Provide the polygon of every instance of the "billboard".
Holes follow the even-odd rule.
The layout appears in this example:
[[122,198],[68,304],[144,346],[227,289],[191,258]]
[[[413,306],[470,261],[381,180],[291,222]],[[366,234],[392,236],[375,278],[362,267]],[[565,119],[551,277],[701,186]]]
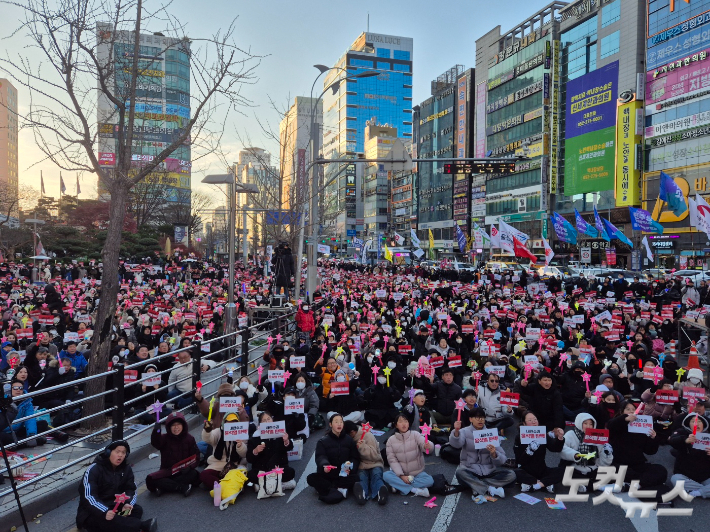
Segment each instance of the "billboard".
[[699,23],[697,19],[674,27],[651,37],[648,41],[647,62],[647,70],[655,69],[663,65],[708,48],[710,44],[710,12],[698,18],[703,20]]
[[174,228],[174,235],[175,245],[183,245],[188,246],[188,230],[187,226],[176,225]]
[[637,124],[641,117],[642,101],[633,101],[618,106],[618,110],[616,134],[616,173],[615,194],[617,207],[639,205],[641,198],[641,173],[636,154],[640,151],[641,136]]
[[458,81],[457,104],[458,111],[457,114],[457,158],[465,158],[466,134],[466,104],[467,78],[465,75],[460,77]]
[[475,156],[477,158],[484,158],[486,155],[486,133],[485,135],[486,121],[485,114],[487,93],[485,81],[476,86],[476,116],[475,120],[476,124],[476,133]]
[[[647,72],[646,77],[647,88],[646,93],[646,104],[651,106],[648,112],[658,111],[680,102],[674,100],[680,96],[685,96],[681,101],[686,101],[693,96],[701,96],[697,93],[710,90],[710,61],[708,61],[710,50],[705,50],[685,57],[677,62],[669,63],[659,68]],[[660,102],[668,102],[664,105],[652,105]]]
[[577,194],[614,189],[615,154],[615,144],[616,128],[614,126],[605,129],[566,140],[565,163],[565,195],[570,196]]
[[571,81],[567,83],[565,135],[566,139],[565,166],[565,194],[569,196],[577,194],[614,189],[616,120],[618,83],[618,60],[603,67]]

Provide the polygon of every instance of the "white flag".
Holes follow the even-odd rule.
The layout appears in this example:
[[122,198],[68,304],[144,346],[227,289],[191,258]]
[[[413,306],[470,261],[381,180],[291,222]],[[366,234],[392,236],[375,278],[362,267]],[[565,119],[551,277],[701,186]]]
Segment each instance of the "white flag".
[[699,230],[705,232],[710,239],[710,207],[703,197],[697,194],[696,195],[695,203],[697,204],[696,211],[696,220],[695,227]]
[[516,237],[522,244],[526,244],[529,239],[529,235],[526,234],[514,228],[505,222],[501,220],[499,222],[500,233],[508,233]]
[[372,245],[372,239],[369,239],[364,245],[362,255],[362,264],[367,264],[367,254],[370,249]]
[[542,237],[544,245],[545,251],[545,262],[546,266],[549,266],[550,262],[554,256],[555,255],[552,249],[549,244],[548,240],[544,237]]
[[405,240],[403,236],[402,236],[396,232],[395,233],[395,240],[398,246],[402,246],[403,245]]
[[491,247],[499,248],[501,247],[500,242],[500,234],[497,228],[493,225],[491,227],[491,234],[490,232],[491,238],[490,236]]
[[642,240],[642,244],[643,244],[646,250],[647,259],[651,262],[653,262],[653,255],[648,242],[647,236],[644,236]]
[[688,196],[688,201],[690,221],[690,225],[697,229],[698,221],[698,215],[697,204],[695,200],[689,197]]

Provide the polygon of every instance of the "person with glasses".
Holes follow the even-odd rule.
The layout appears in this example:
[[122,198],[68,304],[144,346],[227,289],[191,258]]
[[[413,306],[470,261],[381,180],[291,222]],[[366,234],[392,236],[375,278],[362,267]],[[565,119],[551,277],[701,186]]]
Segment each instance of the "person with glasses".
[[[12,431],[14,432],[18,440],[22,440],[28,438],[32,438],[16,448],[28,447],[32,448],[46,443],[46,438],[42,436],[37,437],[39,424],[44,432],[48,429],[46,421],[41,421],[38,425],[37,418],[31,418],[21,421],[17,421],[10,426],[6,427],[4,431],[0,434],[3,444],[8,445],[14,442]],[[34,407],[32,402],[32,398],[27,398],[21,401],[14,401],[17,406],[17,414],[15,419],[18,420],[34,414]],[[15,379],[11,382],[10,391],[10,397],[14,398],[20,397],[25,393],[23,383]]]
[[503,468],[507,458],[505,453],[501,447],[490,444],[483,449],[476,449],[474,439],[476,431],[480,431],[485,428],[487,415],[483,408],[473,408],[469,413],[470,426],[463,428],[460,420],[454,423],[454,429],[449,438],[450,445],[456,449],[461,449],[460,464],[456,471],[456,477],[459,483],[471,489],[473,493],[473,501],[477,504],[488,502],[487,496],[505,498],[503,487],[515,481],[517,477],[512,470]]
[[513,408],[505,405],[501,405],[500,401],[501,391],[507,391],[507,389],[501,386],[499,377],[494,374],[489,374],[487,379],[479,388],[478,405],[486,412],[486,428],[496,428],[502,432],[505,428],[511,427],[514,423],[513,414]]

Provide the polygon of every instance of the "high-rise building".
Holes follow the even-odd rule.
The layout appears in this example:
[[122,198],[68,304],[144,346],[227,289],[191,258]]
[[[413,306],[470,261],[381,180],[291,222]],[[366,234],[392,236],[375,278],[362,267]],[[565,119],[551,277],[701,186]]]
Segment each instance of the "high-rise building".
[[[390,193],[391,174],[382,163],[368,163],[364,173],[364,181],[362,185],[364,200],[364,219],[365,231],[372,235],[378,235],[388,230],[390,209],[389,199]],[[391,150],[394,143],[397,139],[397,127],[381,125],[371,121],[365,125],[365,159],[377,159],[384,158]],[[351,187],[352,193],[356,191],[356,187]]]
[[[9,80],[0,78],[0,195],[5,196],[3,204],[6,200],[8,206],[12,205],[10,216],[16,218],[19,214],[19,207],[16,200],[19,194],[18,165],[18,94],[16,89]],[[5,216],[7,212],[0,212],[0,215]]]
[[[335,92],[327,90],[323,97],[323,139],[322,152],[326,158],[353,158],[365,150],[365,130],[368,120],[396,128],[400,138],[412,139],[412,80],[413,42],[411,38],[363,32],[337,61],[324,79],[324,89],[339,79],[370,71],[380,72],[377,76],[349,80],[340,84]],[[328,224],[336,235],[345,236],[348,231],[364,231],[364,206],[361,196],[348,194],[347,180],[341,166],[333,164],[327,167],[324,178],[326,183],[333,182],[325,191],[324,202]]]
[[[140,34],[139,77],[137,81],[135,103],[135,122],[133,130],[132,165],[137,169],[149,162],[183,133],[191,116],[190,103],[190,57],[189,42],[156,34]],[[105,64],[113,63],[113,74],[109,82],[115,97],[129,101],[130,71],[133,62],[134,44],[131,32],[122,31],[113,36],[110,24],[96,27],[99,40],[98,60]],[[190,203],[191,189],[191,146],[188,140],[147,177],[146,182],[164,188],[166,203]],[[99,133],[98,152],[99,164],[109,173],[116,165],[119,116],[115,106],[105,95],[99,95],[98,113]],[[109,193],[100,178],[98,186],[100,199],[110,199]]]
[[648,24],[646,68],[645,117],[645,170],[643,196],[644,206],[665,228],[663,235],[649,235],[649,241],[659,267],[676,268],[697,267],[707,260],[707,236],[691,228],[688,211],[676,217],[658,198],[661,170],[673,178],[687,198],[695,198],[696,193],[710,202],[710,82],[710,0],[693,0],[689,3],[650,0],[643,22]]
[[[316,125],[315,130],[318,135],[323,135],[321,130],[323,109],[322,101],[318,101],[317,108],[315,98],[297,96],[292,105],[280,123],[279,131],[282,184],[282,210],[290,210],[301,211],[303,205],[308,203],[310,192],[308,185],[307,167],[310,162],[310,151],[309,144],[311,136],[311,118]],[[318,145],[322,145],[319,140]]]

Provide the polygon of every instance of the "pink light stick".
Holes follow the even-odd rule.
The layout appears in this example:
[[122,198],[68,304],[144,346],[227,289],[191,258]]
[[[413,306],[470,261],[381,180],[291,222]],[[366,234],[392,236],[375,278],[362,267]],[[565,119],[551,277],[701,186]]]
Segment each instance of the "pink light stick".
[[373,379],[375,379],[376,380],[378,372],[379,372],[380,368],[379,366],[375,365],[373,365],[371,369],[373,373]]
[[260,386],[262,377],[263,370],[263,366],[259,366],[257,369],[258,375],[258,383]]
[[118,494],[115,495],[115,503],[116,503],[113,509],[113,513],[117,512],[119,506],[129,500],[130,500],[130,497],[124,493]]
[[478,371],[477,371],[472,374],[476,382],[476,389],[478,393],[479,382],[482,377],[482,373]]
[[[426,424],[426,423],[420,426],[420,428],[421,434],[424,435],[425,439],[425,446],[427,443],[428,445],[428,437],[431,431],[431,427]],[[429,450],[427,445],[426,452],[427,456],[429,454]]]
[[455,408],[457,411],[457,421],[461,422],[461,412],[464,410],[466,402],[461,398],[456,401],[455,402]]
[[591,376],[589,373],[585,372],[582,377],[585,383],[587,392],[590,392],[589,386],[589,382],[591,378]]

